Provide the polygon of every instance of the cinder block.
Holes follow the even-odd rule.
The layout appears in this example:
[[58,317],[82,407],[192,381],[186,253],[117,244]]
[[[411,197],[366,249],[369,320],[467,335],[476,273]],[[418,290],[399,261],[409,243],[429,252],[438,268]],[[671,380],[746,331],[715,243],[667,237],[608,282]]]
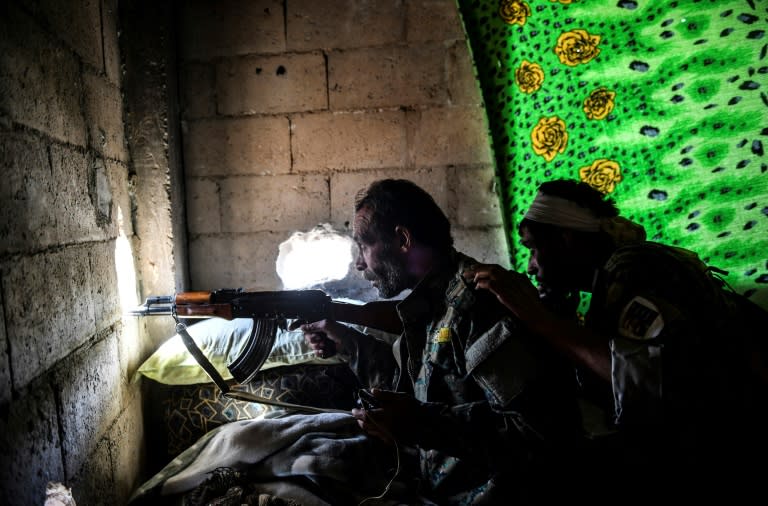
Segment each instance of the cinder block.
[[103,71],[103,64],[101,40],[102,30],[100,12],[101,0],[88,0],[76,2],[61,2],[54,0],[44,0],[37,3],[42,15],[51,27],[51,31],[60,37],[90,65],[98,71]]
[[97,450],[102,438],[119,414],[122,401],[121,377],[116,334],[110,333],[99,341],[72,354],[59,364],[55,373],[55,384],[61,399],[60,408],[60,419],[63,438],[62,445],[67,476],[75,476]]
[[75,501],[81,504],[119,504],[129,496],[121,498],[116,494],[114,478],[110,458],[110,447],[108,439],[102,438],[97,443],[95,449],[84,461],[81,467],[70,481]]
[[236,54],[267,53],[279,53],[285,50],[285,32],[282,0],[256,0],[245,2],[238,0],[221,0],[214,2],[203,0],[192,0],[183,3],[180,33],[180,46],[184,60],[202,60],[211,59],[217,56],[230,56]]
[[484,110],[480,108],[446,107],[412,111],[407,112],[410,132],[408,153],[414,166],[491,164],[491,141]]
[[16,122],[48,134],[60,140],[85,147],[86,136],[85,120],[80,106],[82,91],[79,62],[75,54],[44,33],[35,21],[19,9],[14,3],[3,10],[5,15],[1,20],[4,35],[0,39],[0,89],[4,90],[0,95],[0,109]]
[[[173,261],[173,239],[169,232],[171,225],[168,215],[164,214],[165,209],[151,209],[150,215],[144,217],[140,216],[137,221],[138,225],[136,246],[137,258],[144,259],[139,265],[143,295],[151,294],[156,295],[173,292],[175,285],[175,267]],[[151,205],[154,201],[148,200],[141,205]]]
[[446,49],[443,44],[432,43],[420,45],[381,47],[328,52],[329,100],[331,110],[345,110],[359,108],[387,107],[446,104],[448,100],[446,77]]
[[152,112],[148,111],[139,115],[144,119],[134,116],[131,123],[148,135],[148,139],[143,139],[132,153],[132,158],[136,184],[131,187],[134,216],[136,257],[143,260],[137,265],[141,279],[143,294],[172,293],[175,286],[175,277],[174,253],[171,192],[176,190],[169,187],[170,173],[167,146],[162,144],[163,138],[161,126],[155,123],[157,106],[162,109],[162,105],[157,105]]
[[208,119],[185,122],[184,148],[185,164],[188,176],[213,176],[275,174],[287,174],[291,168],[290,147],[290,137],[288,119],[281,117],[246,118]]
[[100,332],[117,323],[120,319],[122,311],[118,280],[118,270],[134,269],[134,265],[117,265],[115,241],[102,242],[93,243],[89,246],[90,274],[90,285],[94,311],[94,320],[96,332]]
[[410,0],[406,2],[407,8],[407,18],[406,22],[408,42],[441,41],[463,39],[465,36],[458,11],[456,0]]
[[119,88],[103,77],[86,72],[83,77],[85,86],[85,110],[91,146],[106,157],[122,161],[128,160],[124,129],[122,100]]
[[42,378],[21,392],[20,398],[9,404],[7,410],[0,418],[0,458],[0,504],[11,505],[38,505],[44,503],[45,488],[48,481],[64,481],[65,477],[59,435],[55,400],[48,378]]
[[0,186],[0,254],[8,254],[54,243],[57,236],[57,222],[54,205],[54,189],[57,183],[53,180],[46,148],[35,136],[16,133],[4,129],[0,131],[0,175],[4,183]]
[[450,206],[446,168],[400,169],[365,171],[350,173],[338,173],[331,176],[332,225],[341,229],[351,230],[354,213],[354,203],[356,195],[374,181],[382,179],[406,179],[413,182],[429,193],[444,212],[448,215]]
[[354,0],[339,0],[331,2],[319,2],[311,0],[292,0],[288,5],[287,19],[288,49],[292,51],[301,51],[330,48],[348,48],[402,43],[404,39],[404,21],[405,11],[400,0],[380,0],[373,2]]
[[465,167],[451,167],[450,172],[450,188],[451,200],[453,204],[451,218],[453,223],[460,227],[476,227],[499,226],[503,223],[493,166]]
[[2,293],[0,291],[0,405],[10,402],[12,393],[10,365],[10,358],[7,352],[8,346],[5,324]]
[[297,172],[325,172],[342,169],[366,169],[405,166],[406,140],[405,113],[401,111],[369,111],[353,113],[325,113],[301,115],[292,118],[292,136],[293,170]]
[[330,216],[329,188],[327,179],[320,175],[285,175],[281,176],[237,177],[221,179],[222,231],[229,233],[245,233],[267,231],[304,230],[323,222],[327,222]]
[[228,58],[216,66],[217,111],[222,115],[271,114],[275,113],[325,110],[328,106],[328,100],[325,58],[320,52],[305,54],[287,54],[278,56],[244,57]]
[[54,244],[106,239],[108,233],[106,228],[111,212],[112,197],[105,165],[102,160],[87,156],[69,147],[54,144],[50,146],[52,193],[50,197],[50,211],[55,217],[55,231],[52,235]]
[[221,232],[221,209],[220,196],[221,192],[218,180],[203,178],[187,178],[186,186],[187,226],[190,234],[209,234]]
[[[108,434],[109,445],[112,467],[114,471],[114,491],[119,499],[129,498],[131,494],[141,483],[142,475],[140,471],[144,468],[145,455],[144,446],[144,417],[140,398],[136,396],[125,403],[123,411],[115,424],[110,430]],[[157,430],[153,426],[150,430]]]
[[118,0],[102,0],[102,38],[104,50],[104,66],[107,78],[114,84],[119,87],[122,81],[121,74],[121,59],[118,36],[118,30],[117,26],[119,13],[118,10]]
[[476,74],[476,69],[466,40],[456,40],[448,49],[446,54],[447,82],[447,91],[451,105],[483,107],[483,99],[479,81]]
[[180,78],[180,88],[182,116],[186,119],[212,117],[216,114],[215,91],[215,65],[210,63],[187,63],[181,65]]
[[[140,383],[133,381],[137,369],[150,354],[156,350],[156,343],[151,343],[152,347],[148,346],[152,340],[143,334],[143,325],[148,319],[144,317],[134,317],[123,314],[122,325],[115,327],[118,335],[118,348],[121,372],[128,382],[126,386],[128,392],[126,398],[135,395],[134,389],[139,387]],[[168,317],[151,318],[164,323],[172,328],[175,323],[169,315]],[[166,338],[173,334],[173,330],[169,330],[161,336]],[[130,307],[138,306],[138,302]]]
[[508,248],[503,227],[484,227],[477,229],[453,228],[453,235],[455,248],[459,251],[472,257],[482,263],[498,264],[506,268],[510,267],[509,259]]
[[278,290],[282,286],[276,271],[276,262],[279,244],[288,237],[289,233],[267,232],[250,234],[240,234],[233,236],[200,236],[190,240],[190,274],[192,290],[212,290],[222,288],[243,288],[251,290]]
[[25,256],[0,264],[0,273],[3,280],[3,297],[6,304],[6,331],[10,345],[14,387],[18,389],[25,387],[34,378],[66,356],[94,333],[94,306],[90,285],[90,270],[88,248],[80,246],[66,248],[58,251],[30,256]]

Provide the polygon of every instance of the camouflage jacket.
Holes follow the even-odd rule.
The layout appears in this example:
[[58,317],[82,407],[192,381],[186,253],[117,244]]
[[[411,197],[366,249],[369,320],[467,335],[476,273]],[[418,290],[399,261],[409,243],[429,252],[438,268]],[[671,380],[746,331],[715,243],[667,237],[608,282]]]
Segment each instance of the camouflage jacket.
[[648,242],[618,249],[597,274],[586,319],[586,325],[611,338],[613,406],[616,423],[627,432],[643,434],[643,445],[651,439],[663,445],[672,445],[692,456],[702,453],[711,453],[715,446],[727,447],[733,443],[734,430],[743,425],[749,407],[743,337],[739,322],[735,321],[732,302],[722,283],[692,252],[655,243]]
[[[570,446],[577,436],[580,424],[574,399],[569,368],[528,334],[512,316],[485,290],[476,291],[464,282],[461,273],[476,261],[455,251],[448,267],[425,277],[397,307],[405,328],[402,335],[393,345],[395,363],[393,385],[396,390],[412,393],[425,406],[428,413],[414,429],[413,439],[418,449],[424,493],[439,504],[505,504],[523,494],[525,477],[537,472],[554,453]],[[352,362],[379,366],[390,360],[378,361],[363,350]]]

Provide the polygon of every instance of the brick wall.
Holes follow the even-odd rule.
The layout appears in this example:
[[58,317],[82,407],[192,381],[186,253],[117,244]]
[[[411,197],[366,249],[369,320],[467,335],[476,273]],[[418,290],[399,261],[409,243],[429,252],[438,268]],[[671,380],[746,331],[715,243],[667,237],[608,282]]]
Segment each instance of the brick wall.
[[0,3],[0,304],[0,504],[42,505],[47,481],[60,481],[73,488],[78,504],[121,504],[140,480],[143,433],[140,394],[128,379],[140,359],[136,322],[123,321],[118,279],[134,268],[116,263],[116,245],[129,244],[134,236],[129,185],[129,157],[125,147],[116,0],[67,2],[45,1],[32,2],[10,1]]
[[306,231],[325,221],[340,230],[348,230],[354,194],[375,179],[394,177],[411,179],[432,193],[452,221],[457,248],[482,260],[507,265],[507,251],[494,184],[494,172],[484,108],[454,0],[425,0],[360,2],[355,0],[227,1],[211,2],[194,0],[183,2],[180,30],[180,86],[191,288],[247,287],[257,289],[281,288],[275,269],[278,245],[296,230]]

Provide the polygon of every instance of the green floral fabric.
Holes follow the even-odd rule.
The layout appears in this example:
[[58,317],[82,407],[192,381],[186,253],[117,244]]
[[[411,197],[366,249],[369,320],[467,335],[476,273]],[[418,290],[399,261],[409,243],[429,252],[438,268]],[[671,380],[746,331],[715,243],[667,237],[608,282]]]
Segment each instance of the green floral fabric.
[[615,199],[623,215],[643,224],[651,240],[695,250],[706,263],[730,271],[726,281],[764,307],[768,307],[768,167],[764,151],[768,133],[768,2],[753,0],[458,0],[483,92],[495,153],[500,194],[511,253],[511,265],[518,270],[525,268],[528,253],[520,245],[516,229],[539,184],[555,178],[582,179]]

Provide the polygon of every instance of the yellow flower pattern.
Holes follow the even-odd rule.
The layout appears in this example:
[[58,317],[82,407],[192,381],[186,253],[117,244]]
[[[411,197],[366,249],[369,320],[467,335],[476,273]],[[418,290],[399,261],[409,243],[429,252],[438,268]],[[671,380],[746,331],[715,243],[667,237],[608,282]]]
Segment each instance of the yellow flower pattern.
[[561,34],[558,38],[554,51],[562,63],[569,66],[575,66],[581,64],[587,63],[599,55],[601,49],[597,47],[601,39],[600,35],[590,35],[587,31],[580,29],[576,29]]
[[528,4],[521,0],[501,0],[499,6],[499,14],[503,21],[508,24],[516,24],[522,26],[526,23],[527,18],[531,16],[531,10]]
[[532,145],[535,153],[542,156],[548,162],[552,161],[557,154],[564,152],[568,139],[565,122],[557,116],[551,117],[542,117],[534,128],[531,134]]
[[[582,29],[574,29],[560,34],[553,50],[562,64],[572,67],[590,62],[600,54],[601,50],[598,46],[601,40],[601,35],[591,34]],[[530,134],[533,151],[547,162],[551,162],[557,155],[565,152],[570,137],[564,120],[557,116],[540,117]],[[579,169],[579,178],[604,193],[612,193],[622,178],[620,167],[616,161],[605,159],[598,159],[590,165]],[[589,120],[603,120],[611,114],[615,107],[616,92],[603,87],[597,87],[583,101],[582,110]],[[540,64],[523,59],[514,71],[514,82],[522,93],[530,95],[540,90],[545,80],[545,72]],[[531,14],[531,10],[528,4],[521,0],[500,0],[498,14],[506,24],[524,26]],[[575,0],[549,0],[554,3],[571,4]]]
[[579,169],[579,179],[605,194],[612,193],[617,185],[622,179],[620,167],[618,163],[614,161],[606,159],[599,159],[593,162],[591,166],[586,166]]
[[520,90],[524,93],[532,93],[538,90],[542,85],[544,78],[544,73],[540,65],[523,60],[520,66],[515,71],[515,81]]
[[614,110],[614,101],[616,94],[615,92],[608,90],[604,87],[600,87],[592,92],[584,101],[583,105],[583,109],[588,119],[600,120],[605,118]]
[[[762,183],[767,170],[766,109],[760,98],[768,104],[765,78],[766,38],[763,28],[766,0],[658,1],[526,0],[531,12],[512,0],[464,1],[459,2],[488,114],[488,122],[499,179],[505,188],[499,197],[508,223],[517,223],[535,195],[538,184],[557,179],[583,181],[616,200],[623,214],[644,223],[650,239],[699,249],[721,267],[730,267],[744,294],[765,299],[768,276],[766,267],[768,196]],[[515,268],[524,268],[527,257],[517,234],[510,230]]]

